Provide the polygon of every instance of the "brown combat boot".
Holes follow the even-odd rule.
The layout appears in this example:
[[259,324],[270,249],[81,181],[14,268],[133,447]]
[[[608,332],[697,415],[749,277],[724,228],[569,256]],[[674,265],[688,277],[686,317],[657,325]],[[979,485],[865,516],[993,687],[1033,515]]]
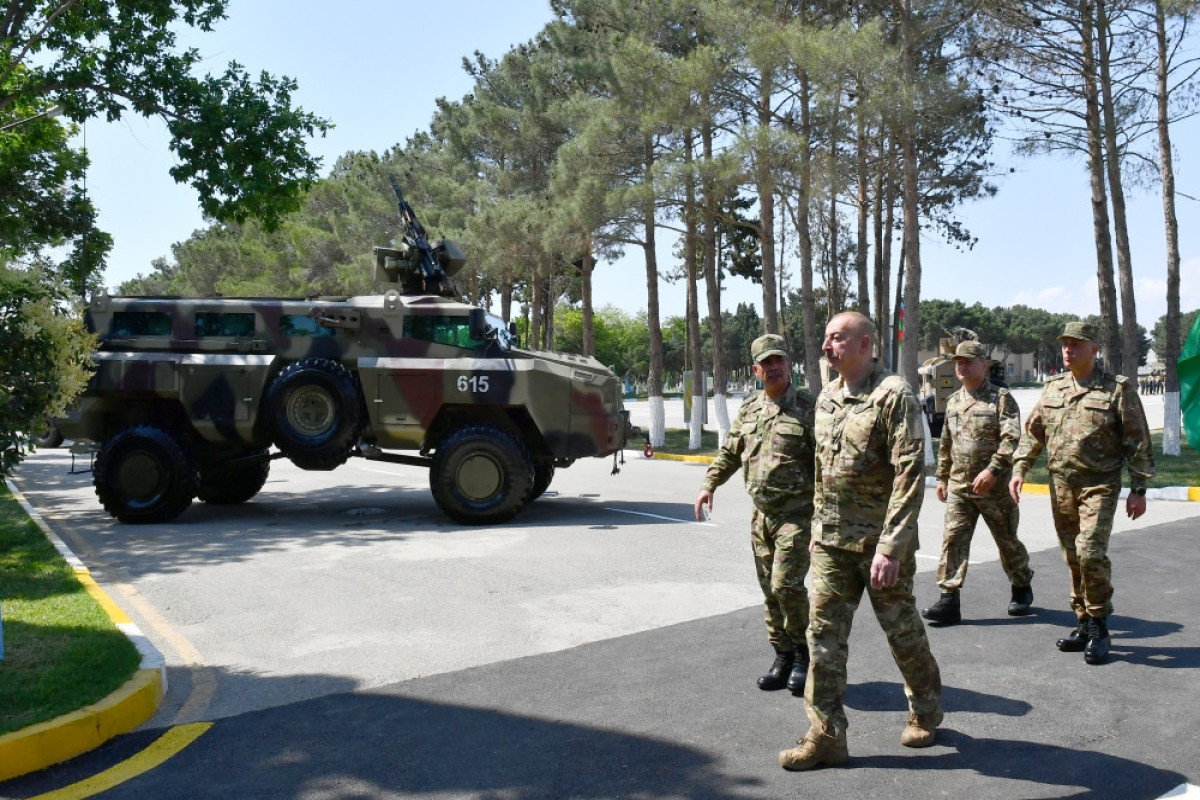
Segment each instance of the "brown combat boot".
[[798,743],[797,746],[780,752],[779,761],[783,769],[791,771],[802,771],[809,770],[821,764],[832,766],[845,764],[849,758],[845,732],[834,729],[832,735],[826,733],[814,726]]
[[918,714],[910,713],[904,730],[901,736],[901,744],[907,747],[916,748],[922,748],[932,746],[935,740],[937,726],[942,722],[944,714],[940,706],[936,711],[925,714]]

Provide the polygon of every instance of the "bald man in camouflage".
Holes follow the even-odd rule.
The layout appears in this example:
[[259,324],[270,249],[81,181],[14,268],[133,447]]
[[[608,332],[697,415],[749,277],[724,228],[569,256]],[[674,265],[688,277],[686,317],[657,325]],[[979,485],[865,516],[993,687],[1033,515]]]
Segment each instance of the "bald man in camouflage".
[[1061,551],[1069,569],[1071,581],[1070,604],[1079,622],[1074,630],[1055,644],[1063,652],[1083,652],[1085,663],[1096,665],[1106,662],[1111,642],[1106,620],[1112,612],[1111,562],[1106,554],[1120,494],[1122,467],[1129,469],[1130,489],[1125,505],[1128,518],[1137,519],[1146,512],[1146,482],[1155,475],[1148,424],[1135,385],[1124,376],[1110,374],[1097,364],[1099,331],[1095,324],[1079,321],[1067,323],[1059,338],[1066,372],[1048,379],[1038,402],[1029,417],[1016,454],[1010,488],[1013,499],[1019,501],[1024,478],[1044,447],[1047,451],[1052,513]]
[[765,601],[765,618],[769,642],[777,653],[769,670],[756,681],[760,689],[803,691],[809,660],[805,634],[808,622],[808,594],[804,583],[809,564],[808,546],[813,494],[813,429],[814,401],[807,391],[798,390],[790,381],[791,366],[783,337],[768,333],[751,343],[752,369],[764,388],[743,402],[723,446],[709,467],[694,505],[697,521],[706,507],[711,512],[715,490],[741,469],[754,506],[750,527],[756,570]]
[[818,398],[815,421],[817,449],[812,536],[812,587],[808,639],[811,663],[804,699],[811,728],[797,746],[779,753],[780,764],[787,770],[807,770],[817,766],[843,764],[848,760],[847,719],[844,707],[849,639],[854,614],[865,590],[904,680],[909,713],[900,741],[906,747],[927,747],[935,743],[936,729],[943,719],[940,670],[932,655],[912,591],[916,565],[918,515],[924,494],[924,435],[920,405],[908,384],[873,358],[875,336],[872,321],[856,311],[833,316],[826,328],[823,352],[839,378],[826,385]]

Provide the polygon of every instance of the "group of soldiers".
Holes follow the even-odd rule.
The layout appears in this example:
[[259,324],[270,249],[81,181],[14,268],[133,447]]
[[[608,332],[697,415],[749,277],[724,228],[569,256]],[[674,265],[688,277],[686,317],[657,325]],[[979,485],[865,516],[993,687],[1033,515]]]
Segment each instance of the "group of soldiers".
[[[837,376],[816,398],[790,384],[791,364],[782,337],[768,333],[752,343],[752,370],[764,388],[743,403],[722,448],[708,470],[694,505],[697,518],[712,508],[714,491],[740,469],[754,504],[751,536],[774,661],[758,682],[760,689],[802,691],[810,728],[794,747],[779,752],[780,765],[791,771],[845,763],[849,758],[844,700],[850,630],[855,611],[866,591],[904,681],[909,713],[900,743],[909,747],[931,747],[943,718],[940,672],[920,617],[947,626],[961,621],[959,594],[966,576],[970,541],[978,518],[983,517],[997,543],[1002,566],[1013,588],[1008,614],[1028,615],[1033,597],[1028,553],[1017,537],[1020,496],[1026,474],[1046,448],[1053,518],[1070,579],[1078,626],[1056,644],[1064,652],[1083,652],[1087,664],[1103,664],[1110,648],[1106,619],[1112,612],[1111,566],[1106,552],[1120,493],[1123,465],[1131,478],[1125,512],[1134,520],[1146,511],[1145,486],[1154,473],[1148,426],[1134,384],[1099,367],[1099,332],[1092,323],[1068,322],[1060,338],[1066,371],[1050,379],[1022,431],[1018,406],[1007,390],[988,381],[986,350],[976,342],[962,342],[953,354],[961,388],[948,401],[936,472],[936,496],[947,505],[937,580],[942,597],[918,615],[913,593],[919,512],[924,495],[924,428],[920,406],[910,386],[875,359],[876,333],[870,319],[856,312],[844,312],[829,320],[821,349]],[[811,595],[804,585],[811,572]]]
[[1154,395],[1163,394],[1165,383],[1165,377],[1160,375],[1152,375],[1139,378],[1139,390],[1141,394]]

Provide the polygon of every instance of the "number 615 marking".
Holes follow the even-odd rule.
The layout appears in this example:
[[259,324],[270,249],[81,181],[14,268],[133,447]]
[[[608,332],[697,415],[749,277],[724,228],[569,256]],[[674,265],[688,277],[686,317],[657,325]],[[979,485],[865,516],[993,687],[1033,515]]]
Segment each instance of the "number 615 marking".
[[489,388],[489,379],[487,375],[475,376],[460,375],[457,379],[457,389],[461,392],[486,393]]

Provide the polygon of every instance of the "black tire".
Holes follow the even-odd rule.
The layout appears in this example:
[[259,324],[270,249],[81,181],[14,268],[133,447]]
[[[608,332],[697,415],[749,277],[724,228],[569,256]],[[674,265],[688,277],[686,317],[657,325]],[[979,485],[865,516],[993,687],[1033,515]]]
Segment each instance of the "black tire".
[[533,467],[526,449],[513,435],[495,425],[471,425],[456,431],[440,444],[433,458],[430,473],[431,489],[437,503],[448,516],[462,524],[493,524],[508,520],[521,510],[529,496],[533,481]]
[[286,366],[271,384],[265,398],[267,423],[274,443],[284,455],[299,467],[309,470],[331,470],[346,462],[359,439],[364,422],[362,397],[353,374],[344,365],[329,359],[303,359]]
[[47,418],[43,421],[43,425],[37,430],[33,432],[32,439],[35,445],[39,448],[57,448],[63,443],[64,437],[51,420]]
[[[216,505],[233,505],[246,502],[259,493],[267,481],[270,470],[270,460],[265,460],[237,466],[227,466],[221,463],[201,467],[197,497],[200,501]],[[267,450],[263,449],[242,455],[265,455]]]
[[198,484],[198,468],[194,458],[186,447],[165,431],[152,426],[143,425],[121,431],[106,441],[99,450],[94,469],[94,484],[99,501],[110,514],[125,523],[136,524],[158,523],[173,520],[189,507],[196,493]]
[[539,459],[534,461],[534,475],[530,493],[528,500],[532,501],[541,497],[550,485],[555,474],[555,465],[552,460],[544,459]]

